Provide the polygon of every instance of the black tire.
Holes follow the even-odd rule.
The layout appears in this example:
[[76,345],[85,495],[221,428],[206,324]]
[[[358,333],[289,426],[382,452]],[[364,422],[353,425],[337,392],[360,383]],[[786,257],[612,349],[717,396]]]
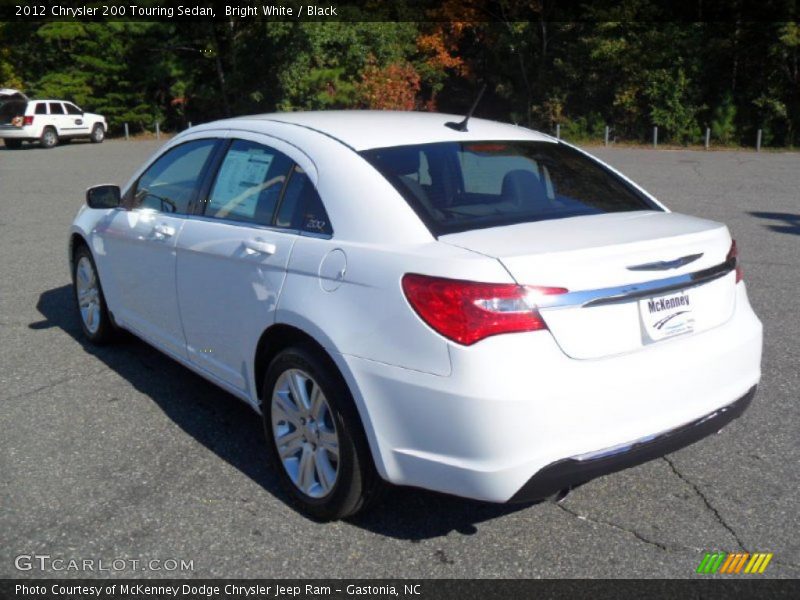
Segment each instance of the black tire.
[[[109,314],[105,300],[95,262],[89,249],[83,244],[76,249],[72,266],[73,296],[78,316],[84,336],[93,344],[102,345],[109,343],[115,338],[116,328]],[[85,319],[81,312],[78,287],[78,269],[82,259],[88,261],[97,283],[97,302],[99,310],[95,313],[98,320],[96,330],[86,323]]]
[[95,124],[93,128],[91,133],[90,140],[93,143],[103,143],[105,136],[105,130],[101,124]]
[[52,127],[46,127],[42,133],[40,140],[40,147],[47,149],[55,147],[58,143],[59,139],[56,130]]
[[22,140],[18,139],[13,139],[6,138],[4,141],[5,146],[10,149],[18,149],[22,147]]
[[[278,474],[282,485],[297,508],[314,519],[325,521],[341,519],[352,515],[366,508],[377,496],[383,484],[376,471],[362,425],[349,389],[330,358],[310,345],[288,348],[277,355],[268,368],[263,383],[263,418],[269,461]],[[273,432],[272,405],[273,392],[281,375],[289,369],[298,369],[308,374],[321,389],[330,409],[330,417],[335,425],[339,449],[338,472],[335,483],[327,494],[317,498],[307,495],[292,480],[279,456]]]

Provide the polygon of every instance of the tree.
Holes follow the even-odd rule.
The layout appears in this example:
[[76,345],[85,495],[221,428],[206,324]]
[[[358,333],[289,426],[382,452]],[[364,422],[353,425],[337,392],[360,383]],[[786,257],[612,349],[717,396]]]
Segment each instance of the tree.
[[682,67],[678,68],[671,72],[665,69],[654,72],[645,93],[650,103],[650,114],[653,124],[663,128],[671,138],[685,144],[695,141],[700,135],[700,131],[696,118],[699,108],[692,104],[690,98],[690,82]]
[[418,107],[418,96],[420,89],[420,76],[411,63],[392,63],[383,68],[374,63],[366,66],[362,73],[361,80],[356,87],[358,95],[365,108],[384,110],[412,110]]
[[731,93],[726,93],[721,102],[714,110],[710,129],[713,136],[723,144],[727,145],[734,141],[736,133],[736,127],[735,123],[736,115],[736,110]]

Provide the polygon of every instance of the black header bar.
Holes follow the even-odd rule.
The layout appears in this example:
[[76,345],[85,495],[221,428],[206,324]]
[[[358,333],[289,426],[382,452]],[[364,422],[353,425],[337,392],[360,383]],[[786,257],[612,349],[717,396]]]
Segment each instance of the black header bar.
[[328,21],[384,21],[441,22],[460,21],[485,22],[539,21],[586,22],[628,21],[645,22],[774,21],[796,21],[800,16],[799,0],[655,0],[629,7],[617,0],[595,0],[588,2],[577,0],[541,0],[537,2],[515,2],[507,0],[465,0],[445,3],[435,0],[351,0],[324,2],[317,0],[309,2],[290,0],[109,0],[103,1],[79,0],[0,0],[0,21],[228,21],[232,20],[321,22]]

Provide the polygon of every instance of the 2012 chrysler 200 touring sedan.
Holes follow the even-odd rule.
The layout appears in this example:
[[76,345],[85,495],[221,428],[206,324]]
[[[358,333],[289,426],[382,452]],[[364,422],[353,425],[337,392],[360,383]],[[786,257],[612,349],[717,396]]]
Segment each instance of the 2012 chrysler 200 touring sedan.
[[655,458],[719,430],[749,405],[760,377],[762,328],[748,301],[734,243],[725,225],[672,212],[622,174],[576,148],[529,129],[478,119],[456,124],[452,115],[358,111],[272,114],[214,122],[179,134],[137,171],[124,189],[108,185],[93,187],[72,226],[69,249],[76,301],[85,335],[95,343],[107,342],[117,327],[127,329],[262,413],[270,458],[299,508],[320,519],[340,518],[364,508],[384,480],[492,502],[544,499],[599,475]]

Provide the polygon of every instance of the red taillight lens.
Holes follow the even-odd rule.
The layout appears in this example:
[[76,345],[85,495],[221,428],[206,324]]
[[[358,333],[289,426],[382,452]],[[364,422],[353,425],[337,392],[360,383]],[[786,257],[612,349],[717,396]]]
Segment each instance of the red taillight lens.
[[24,126],[28,126],[33,124],[34,117],[32,116],[25,116],[23,120],[23,124]]
[[464,345],[471,345],[489,336],[506,333],[541,330],[548,328],[536,308],[535,299],[537,295],[549,295],[567,293],[565,288],[520,286],[515,284],[492,284],[450,279],[407,273],[402,280],[403,291],[412,307],[427,324],[443,336]]
[[733,240],[731,247],[727,256],[727,260],[733,259],[735,262],[735,270],[736,274],[735,278],[735,282],[738,283],[743,280],[743,270],[740,264],[738,256],[738,248],[735,240]]

